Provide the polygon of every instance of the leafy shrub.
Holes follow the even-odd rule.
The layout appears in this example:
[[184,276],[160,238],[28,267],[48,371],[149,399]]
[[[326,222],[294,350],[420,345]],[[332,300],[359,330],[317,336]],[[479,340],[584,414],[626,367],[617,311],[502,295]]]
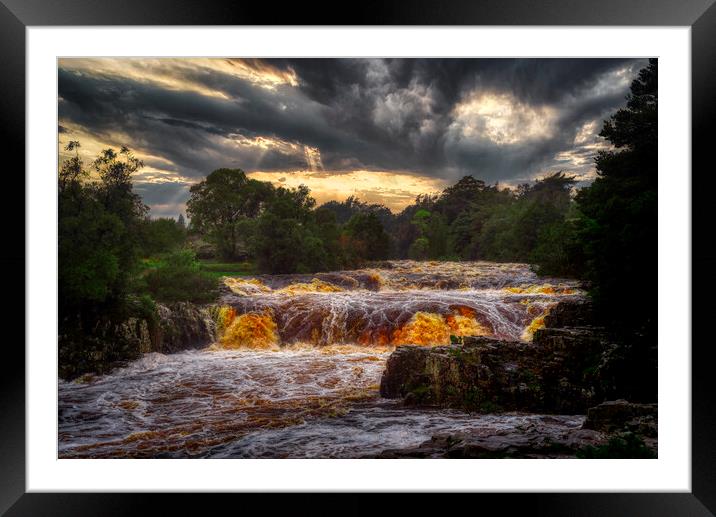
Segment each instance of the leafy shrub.
[[625,434],[611,438],[607,444],[600,446],[588,446],[581,449],[576,453],[577,458],[603,459],[626,458],[630,459],[641,458],[656,458],[654,452],[646,446],[641,438],[631,433],[625,433]]
[[171,218],[145,219],[142,230],[143,241],[142,246],[143,250],[146,255],[152,255],[160,253],[167,253],[182,247],[186,242],[187,236],[185,227],[181,224]]
[[190,250],[180,250],[167,255],[161,265],[147,274],[145,278],[147,289],[154,299],[161,302],[171,302],[186,301],[198,303],[205,303],[213,301],[218,296],[218,279],[200,270],[200,265],[196,260],[195,254]]

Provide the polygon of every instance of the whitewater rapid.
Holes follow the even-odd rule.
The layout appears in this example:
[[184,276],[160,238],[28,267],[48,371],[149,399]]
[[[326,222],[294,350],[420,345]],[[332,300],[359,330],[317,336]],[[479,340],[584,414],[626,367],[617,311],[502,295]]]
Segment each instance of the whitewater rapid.
[[[387,357],[396,345],[406,343],[426,345],[445,344],[454,336],[481,333],[507,339],[531,339],[530,327],[538,328],[542,318],[559,299],[582,295],[575,284],[557,279],[538,279],[525,265],[478,263],[422,263],[399,261],[364,270],[319,274],[228,279],[217,316],[223,337],[207,349],[167,355],[151,353],[111,374],[58,383],[58,457],[138,457],[361,457],[385,450],[418,445],[436,433],[470,430],[490,433],[525,424],[539,415],[470,415],[456,411],[403,408],[398,402],[379,399],[378,388]],[[566,419],[558,425],[577,426],[579,421]]]

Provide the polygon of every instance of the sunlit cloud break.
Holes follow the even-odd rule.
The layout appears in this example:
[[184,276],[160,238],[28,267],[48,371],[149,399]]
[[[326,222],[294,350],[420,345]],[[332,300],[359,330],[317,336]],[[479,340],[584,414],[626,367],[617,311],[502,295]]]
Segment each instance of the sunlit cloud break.
[[414,201],[416,196],[427,193],[436,193],[447,187],[449,183],[447,180],[397,172],[375,171],[352,171],[344,173],[318,172],[310,171],[276,172],[265,172],[257,171],[249,173],[249,177],[262,181],[267,181],[277,186],[292,188],[302,185],[308,186],[319,204],[332,200],[343,200],[350,196],[354,196],[366,202],[383,204],[394,212],[398,212]]
[[[254,177],[289,186],[308,185],[318,202],[355,195],[368,202],[379,202],[396,211],[411,202],[416,195],[435,192],[469,173],[489,183],[513,185],[560,169],[587,182],[594,177],[594,154],[607,146],[599,134],[604,120],[623,104],[631,81],[646,61],[641,59],[253,59],[223,58],[65,58],[58,60],[59,157],[67,158],[63,148],[69,140],[81,140],[80,155],[88,161],[105,147],[129,146],[146,165],[134,180],[155,215],[182,212],[189,187],[219,167],[241,168]],[[171,192],[161,185],[173,184]]]

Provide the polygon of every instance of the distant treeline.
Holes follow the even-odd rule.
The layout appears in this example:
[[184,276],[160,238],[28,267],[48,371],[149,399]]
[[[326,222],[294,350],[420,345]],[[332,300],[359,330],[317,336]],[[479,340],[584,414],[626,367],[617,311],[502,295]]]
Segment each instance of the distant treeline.
[[417,260],[488,260],[530,262],[550,271],[559,266],[559,272],[567,273],[563,257],[556,255],[564,252],[564,227],[568,219],[576,217],[575,205],[570,196],[575,179],[560,172],[514,190],[487,184],[468,175],[439,194],[418,196],[416,202],[395,215],[383,205],[364,203],[354,197],[341,201],[331,201],[317,207],[307,187],[288,189],[250,179],[239,169],[219,169],[193,188],[186,210],[191,218],[191,231],[211,242],[223,260],[255,259],[261,271],[268,273],[310,272],[356,267],[373,260],[410,258]]

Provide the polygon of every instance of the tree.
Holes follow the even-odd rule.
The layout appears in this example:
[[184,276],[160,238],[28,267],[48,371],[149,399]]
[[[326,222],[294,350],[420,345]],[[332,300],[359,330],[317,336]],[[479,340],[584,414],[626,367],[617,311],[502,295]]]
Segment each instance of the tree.
[[77,186],[82,178],[86,177],[87,173],[83,167],[83,163],[79,156],[79,149],[81,145],[79,141],[69,141],[64,150],[71,151],[75,150],[75,156],[63,162],[62,166],[59,173],[59,187],[62,190],[69,186],[73,185]]
[[140,230],[148,209],[132,189],[131,175],[143,166],[126,147],[118,153],[111,149],[105,149],[93,163],[90,170],[86,170],[78,152],[79,142],[70,142],[65,150],[75,151],[75,156],[64,162],[59,171],[58,194],[58,269],[59,311],[59,369],[63,377],[99,367],[119,359],[126,359],[131,350],[124,346],[123,336],[110,331],[134,310],[134,280],[139,266]]
[[386,229],[392,221],[393,215],[389,209],[383,205],[379,204],[371,204],[361,201],[354,196],[350,196],[342,202],[333,200],[321,205],[321,208],[332,211],[335,215],[337,224],[344,224],[348,222],[353,215],[362,212],[374,212]]
[[[605,123],[600,134],[614,145],[613,149],[599,152],[595,160],[598,178],[589,186],[579,191],[576,199],[581,216],[578,222],[578,238],[584,257],[584,277],[592,283],[590,291],[598,315],[617,333],[625,347],[627,359],[633,367],[622,379],[625,389],[636,398],[653,399],[656,394],[657,238],[658,223],[657,202],[657,145],[658,61],[651,58],[647,67],[641,70],[632,84],[626,107],[619,110]],[[638,303],[625,293],[638,293]]]
[[533,183],[520,186],[516,197],[510,202],[492,207],[486,219],[480,226],[480,234],[477,244],[479,256],[490,260],[507,261],[532,262],[539,259],[542,255],[535,255],[535,249],[545,249],[540,240],[544,238],[553,240],[554,233],[546,230],[555,225],[561,225],[571,204],[571,190],[576,178],[557,172]]
[[108,212],[119,218],[123,227],[122,245],[119,251],[119,256],[121,275],[127,277],[136,272],[138,261],[141,251],[141,232],[143,221],[149,210],[138,194],[133,191],[132,175],[144,166],[143,162],[135,157],[133,153],[126,146],[122,146],[118,154],[112,148],[102,151],[92,164],[95,173],[100,177],[101,185],[98,194]]
[[413,216],[411,223],[417,227],[420,235],[423,236],[427,231],[428,226],[431,215],[431,211],[424,209],[419,209]]
[[569,207],[571,200],[571,193],[576,181],[575,176],[569,176],[559,171],[536,181],[533,185],[522,186],[522,192],[519,198],[527,201],[550,205],[558,212],[565,212]]
[[[140,245],[139,235],[143,219],[148,209],[132,189],[131,175],[142,167],[141,161],[137,160],[127,148],[123,148],[118,155],[113,149],[105,149],[91,166],[99,177],[99,181],[89,181],[90,173],[83,168],[83,163],[78,154],[64,163],[60,171],[58,229],[59,287],[63,305],[60,310],[72,314],[91,310],[105,303],[111,305],[119,303],[129,290],[130,277],[137,269]],[[70,142],[66,150],[77,150],[79,142]]]
[[341,227],[338,223],[335,213],[324,205],[318,208],[314,212],[317,235],[321,240],[326,253],[326,268],[330,270],[336,270],[347,266],[348,262],[343,248],[341,245]]
[[578,278],[582,277],[584,270],[583,248],[578,239],[579,214],[576,204],[572,203],[563,218],[546,225],[539,229],[536,244],[530,254],[530,263],[532,263],[537,274],[563,277]]
[[478,200],[486,187],[485,182],[470,175],[463,177],[455,184],[445,189],[437,200],[435,209],[444,215],[448,224],[452,223],[462,210]]
[[515,232],[522,237],[520,242],[518,254],[520,260],[534,262],[535,258],[534,250],[541,246],[540,239],[549,239],[554,243],[554,228],[564,224],[565,216],[571,205],[571,194],[572,188],[576,181],[574,176],[568,176],[560,171],[538,180],[524,191],[518,200],[518,205],[521,209],[516,224]]
[[145,280],[149,292],[155,300],[166,303],[182,301],[188,301],[198,303],[204,303],[214,301],[218,293],[218,281],[210,275],[201,271],[200,266],[193,251],[184,249],[172,252],[164,258],[163,262],[158,268],[151,271],[146,275]]
[[378,217],[374,212],[362,212],[354,215],[345,225],[344,232],[347,238],[344,242],[344,246],[348,247],[350,252],[354,255],[358,262],[387,259],[390,251],[390,239]]
[[399,258],[404,258],[408,257],[410,248],[415,240],[420,237],[418,227],[413,222],[413,218],[418,211],[423,210],[432,211],[439,196],[428,194],[417,195],[414,203],[408,206],[397,215],[390,226],[391,235],[393,243],[395,256]]
[[429,250],[430,242],[426,237],[420,236],[415,239],[411,245],[408,251],[408,257],[414,260],[426,260],[429,256]]
[[418,260],[443,258],[447,252],[447,225],[443,215],[437,212],[431,212],[425,209],[419,209],[414,215],[411,222],[418,230],[418,235],[408,250],[408,257]]
[[313,272],[327,269],[332,262],[320,237],[320,228],[316,223],[313,208],[316,202],[310,195],[310,191],[306,186],[302,185],[291,190],[281,187],[275,189],[262,214],[255,221],[250,242],[250,248],[260,270],[269,273],[278,273]]
[[[657,228],[657,60],[653,58],[632,84],[626,107],[619,110],[606,122],[600,134],[614,145],[614,149],[600,152],[596,158],[597,179],[588,187],[581,190],[576,199],[582,216],[580,240],[585,244],[586,278],[593,282],[592,294],[597,306],[605,318],[614,319],[630,334],[636,331],[653,333],[655,329],[656,302]],[[646,302],[631,306],[626,319],[619,301],[624,300],[623,291],[628,285],[629,290],[642,293]]]
[[165,253],[182,247],[186,241],[186,230],[185,226],[171,218],[158,218],[156,219],[146,219],[143,231],[143,247],[144,254],[148,256],[160,253]]
[[187,212],[194,228],[203,233],[215,245],[221,257],[231,260],[236,259],[239,253],[238,244],[247,237],[241,234],[242,224],[248,219],[255,218],[261,214],[267,201],[273,196],[273,188],[270,183],[249,179],[242,170],[221,168],[214,171],[203,181],[190,187],[190,198],[187,204]]
[[513,204],[516,199],[513,193],[507,189],[500,189],[496,185],[483,188],[479,197],[463,208],[448,229],[449,250],[463,259],[473,259],[484,258],[486,254],[480,243],[485,225],[489,218],[496,212],[505,209]]

